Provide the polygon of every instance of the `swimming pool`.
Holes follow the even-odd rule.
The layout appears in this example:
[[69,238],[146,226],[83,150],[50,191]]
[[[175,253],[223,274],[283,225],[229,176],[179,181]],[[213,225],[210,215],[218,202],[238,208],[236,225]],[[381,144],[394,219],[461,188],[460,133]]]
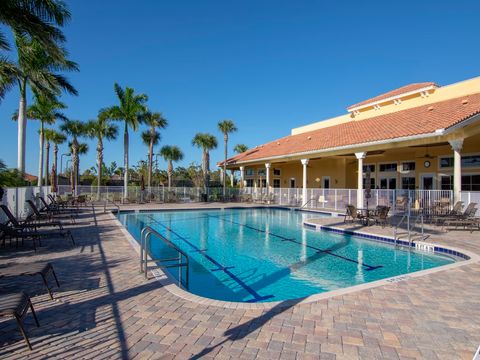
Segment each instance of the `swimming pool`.
[[[308,218],[323,216],[306,212],[267,208],[247,209],[167,211],[137,213],[122,213],[118,215],[119,219],[135,239],[139,242],[141,229],[147,224],[186,252],[190,259],[189,282],[188,291],[207,298],[229,301],[250,302],[267,302],[294,299],[440,266],[456,262],[453,258],[375,242],[349,235],[308,229],[301,224]],[[160,241],[152,241],[149,251],[156,258],[174,257],[174,253]],[[178,269],[166,269],[173,277],[178,278]]]

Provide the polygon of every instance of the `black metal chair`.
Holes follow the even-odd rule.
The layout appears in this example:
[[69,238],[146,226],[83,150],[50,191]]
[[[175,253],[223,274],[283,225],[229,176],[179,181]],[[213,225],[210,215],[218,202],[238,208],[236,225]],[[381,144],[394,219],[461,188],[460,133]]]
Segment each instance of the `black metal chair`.
[[0,317],[5,316],[9,316],[15,318],[20,331],[26,343],[30,350],[32,349],[28,336],[24,328],[24,321],[28,312],[29,307],[35,320],[37,327],[41,327],[39,323],[32,304],[29,296],[24,292],[20,292],[18,293],[8,294],[4,294],[0,295]]

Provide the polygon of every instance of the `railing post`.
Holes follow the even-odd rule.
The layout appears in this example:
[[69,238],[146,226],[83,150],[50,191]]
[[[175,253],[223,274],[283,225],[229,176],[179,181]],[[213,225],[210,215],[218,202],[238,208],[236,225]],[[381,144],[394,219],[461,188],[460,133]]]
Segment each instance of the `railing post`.
[[334,192],[335,204],[334,202],[335,210],[337,210],[337,189],[335,189]]

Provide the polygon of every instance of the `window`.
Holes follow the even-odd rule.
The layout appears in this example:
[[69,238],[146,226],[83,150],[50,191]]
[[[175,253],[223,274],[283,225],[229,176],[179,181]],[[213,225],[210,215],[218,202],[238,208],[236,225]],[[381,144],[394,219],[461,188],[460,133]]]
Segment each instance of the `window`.
[[480,174],[478,175],[466,175],[462,176],[462,191],[480,191]]
[[366,164],[368,165],[363,165],[363,172],[366,173],[368,169],[372,173],[376,172],[375,171],[375,164]]
[[443,175],[445,176],[441,176],[440,186],[441,190],[453,190],[453,176],[447,176]]
[[402,165],[402,170],[405,171],[414,171],[416,163],[413,161],[411,162],[403,162]]
[[402,181],[401,188],[405,190],[415,190],[415,177],[402,177]]
[[258,169],[257,173],[259,177],[260,176],[266,176],[266,169]]
[[273,187],[276,188],[280,188],[281,186],[281,180],[279,179],[273,179]]
[[266,186],[266,179],[258,179],[257,182],[257,187],[260,187],[265,188]]
[[470,156],[463,156],[462,159],[462,167],[480,167],[480,155],[474,155]]
[[246,169],[245,172],[246,176],[254,176],[254,169]]
[[279,169],[274,168],[273,171],[273,175],[276,176],[281,176],[281,170]]
[[[468,156],[462,156],[461,165],[462,167],[471,168],[480,167],[480,155],[470,155]],[[442,157],[444,158],[440,158],[440,167],[443,168],[453,168],[454,166],[454,158],[452,157]]]
[[389,163],[387,164],[380,164],[379,167],[379,171],[382,172],[396,172],[397,170],[397,164],[395,163]]
[[[375,178],[370,178],[371,188],[371,189],[375,189]],[[366,179],[364,176],[363,181],[363,187],[365,190],[366,186]]]
[[254,185],[254,180],[252,179],[246,179],[246,187],[253,187]]

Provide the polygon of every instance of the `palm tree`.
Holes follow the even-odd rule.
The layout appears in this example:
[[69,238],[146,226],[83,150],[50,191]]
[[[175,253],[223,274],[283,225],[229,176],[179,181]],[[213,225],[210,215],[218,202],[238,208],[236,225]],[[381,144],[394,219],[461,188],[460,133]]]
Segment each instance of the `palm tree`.
[[223,174],[223,194],[225,197],[226,193],[226,167],[228,152],[228,142],[229,134],[237,131],[237,128],[232,120],[223,120],[218,123],[218,127],[219,131],[223,133],[224,137],[224,151]]
[[100,111],[98,117],[94,120],[90,120],[86,125],[87,133],[90,138],[97,138],[97,148],[96,146],[97,154],[97,199],[100,200],[100,190],[102,175],[103,165],[104,167],[103,158],[103,139],[112,140],[116,139],[118,132],[118,127],[110,122],[108,118],[108,113],[104,111]]
[[[50,161],[50,144],[53,142],[57,147],[57,141],[61,142],[65,141],[65,136],[59,133],[53,129],[45,129],[44,132],[46,160],[45,161],[45,170],[44,172],[46,181],[44,185],[49,185],[49,181],[50,167],[49,169]],[[54,162],[55,174],[56,172],[56,154],[54,158]],[[58,153],[58,147],[55,151]]]
[[[88,144],[84,143],[79,143],[77,153],[78,159],[75,172],[77,178],[76,180],[76,184],[79,184],[80,182],[80,155],[86,155],[89,149]],[[86,134],[86,129],[84,129],[85,133],[84,132],[84,137]]]
[[55,175],[55,184],[57,187],[58,183],[58,173],[57,169],[58,159],[58,145],[63,144],[66,140],[66,136],[63,134],[54,130],[50,129],[48,129],[50,134],[52,135],[48,135],[47,142],[47,172],[48,170],[48,166],[49,166],[48,162],[49,154],[49,144],[48,140],[50,140],[54,145],[54,150],[53,167]]
[[20,94],[18,117],[18,155],[17,166],[20,172],[25,172],[25,152],[26,130],[26,116],[27,108],[26,104],[27,86],[30,86],[34,93],[44,97],[53,97],[60,94],[62,89],[71,94],[77,95],[77,91],[66,78],[57,72],[60,71],[78,71],[77,63],[67,60],[67,53],[65,49],[61,49],[62,57],[53,57],[43,48],[41,43],[22,34],[15,33],[15,37],[18,55],[17,80],[19,86]]
[[72,160],[72,190],[76,190],[77,187],[79,162],[79,152],[80,144],[78,141],[78,139],[86,134],[85,124],[80,121],[76,120],[66,120],[60,127],[61,131],[62,131],[72,139],[69,145],[70,150],[71,148]]
[[[70,14],[63,1],[53,0],[2,0],[0,3],[0,23],[10,27],[15,32],[25,34],[39,42],[51,55],[59,55],[58,43],[64,41],[65,39],[62,33],[55,25],[62,26],[70,19]],[[0,47],[6,50],[10,48],[3,33],[0,32]]]
[[[66,116],[58,110],[67,108],[64,104],[58,101],[54,98],[48,98],[37,95],[35,97],[35,102],[27,108],[27,119],[35,119],[40,121],[39,140],[39,152],[38,175],[38,181],[37,186],[42,186],[43,182],[43,173],[44,175],[43,167],[44,163],[43,161],[44,139],[44,126],[53,124],[57,119],[66,120]],[[46,170],[47,178],[47,184],[48,182],[48,165]]]
[[218,144],[216,137],[210,134],[206,133],[197,133],[192,141],[192,145],[202,149],[203,152],[202,157],[202,166],[204,187],[205,195],[207,192],[207,187],[209,183],[209,164],[210,158],[209,151],[213,149],[217,148]]
[[147,111],[145,103],[148,99],[147,95],[143,94],[135,94],[135,89],[127,87],[123,90],[119,84],[115,83],[114,88],[116,94],[119,101],[119,105],[112,106],[106,110],[109,114],[109,118],[116,120],[124,121],[124,197],[128,197],[128,172],[129,156],[128,152],[129,146],[129,139],[128,128],[131,127],[135,132],[138,128],[143,114]]
[[[4,98],[6,92],[15,84],[15,80],[18,75],[18,70],[15,64],[8,59],[8,58],[4,56],[0,56],[0,101]],[[1,49],[1,43],[0,46]]]
[[173,167],[173,162],[177,162],[182,160],[184,156],[183,152],[178,148],[180,147],[167,145],[162,147],[159,154],[164,158],[164,160],[168,162],[167,172],[168,180],[168,188],[170,191],[172,181]]
[[144,123],[149,126],[149,129],[143,132],[142,133],[142,140],[149,148],[148,175],[147,185],[150,190],[151,184],[153,168],[153,147],[159,143],[160,139],[160,134],[156,129],[165,129],[169,122],[164,118],[163,118],[161,113],[155,112],[153,113],[148,111],[141,117]]
[[234,152],[239,153],[239,154],[247,151],[248,150],[248,146],[244,144],[236,144],[234,148]]

